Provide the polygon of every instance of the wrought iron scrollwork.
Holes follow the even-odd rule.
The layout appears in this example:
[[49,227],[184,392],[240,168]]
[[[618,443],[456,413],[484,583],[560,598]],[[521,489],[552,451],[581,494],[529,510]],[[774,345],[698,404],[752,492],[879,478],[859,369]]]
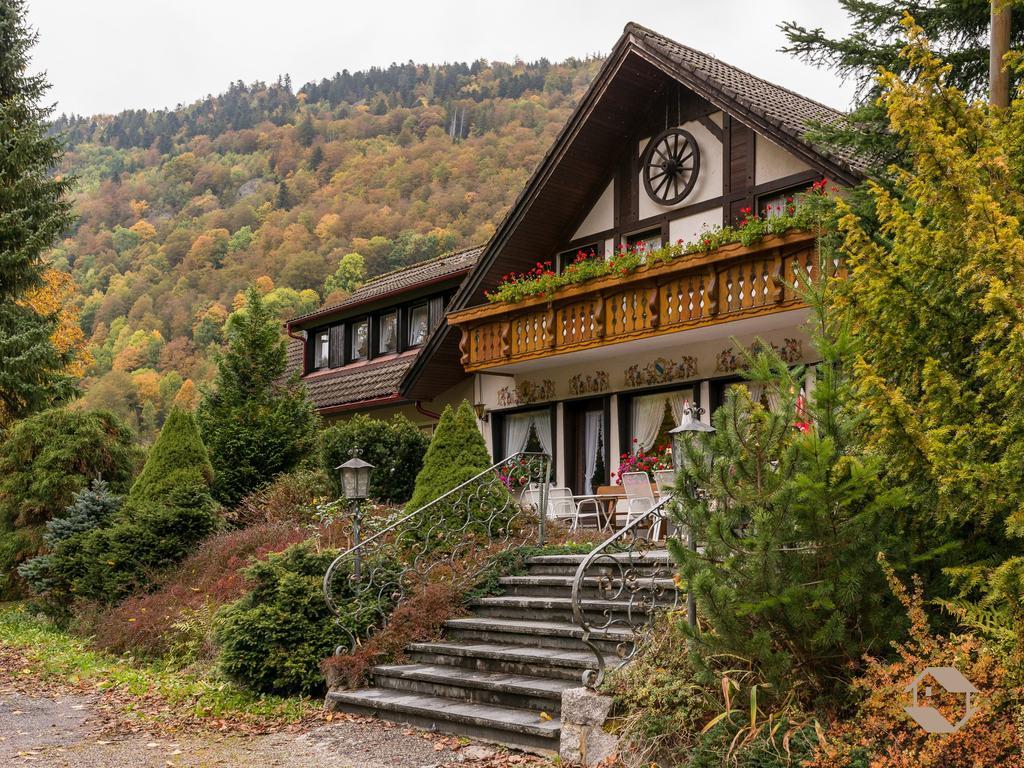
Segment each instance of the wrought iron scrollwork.
[[335,649],[338,655],[356,647],[361,638],[386,625],[389,615],[414,586],[434,579],[470,583],[487,563],[487,557],[531,541],[543,544],[551,461],[547,454],[521,452],[497,463],[420,508],[409,513],[340,554],[327,569],[323,582],[324,597],[348,643]]
[[680,599],[675,580],[676,571],[664,549],[659,548],[654,533],[666,533],[673,496],[669,495],[592,550],[577,568],[572,585],[572,609],[575,623],[583,630],[582,640],[594,654],[597,665],[583,673],[583,685],[594,688],[601,684],[609,661],[600,644],[615,643],[616,668],[626,664],[634,655],[641,636],[649,629],[659,612],[677,608]]

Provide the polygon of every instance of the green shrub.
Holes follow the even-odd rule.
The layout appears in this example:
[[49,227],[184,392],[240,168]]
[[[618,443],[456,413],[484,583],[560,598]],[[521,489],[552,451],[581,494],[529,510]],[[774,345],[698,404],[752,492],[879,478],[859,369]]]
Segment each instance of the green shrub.
[[54,553],[53,572],[69,586],[69,594],[106,603],[114,602],[151,583],[158,572],[180,561],[202,539],[214,531],[216,524],[215,507],[208,491],[212,470],[194,419],[190,413],[176,409],[168,417],[139,477],[110,525],[73,536],[59,544]]
[[20,594],[20,580],[13,571],[23,561],[39,552],[43,539],[43,524],[59,515],[72,503],[74,495],[96,478],[103,477],[114,490],[125,490],[141,460],[141,451],[134,445],[132,432],[114,415],[105,411],[83,412],[64,409],[54,409],[40,413],[16,423],[8,430],[0,447],[0,599],[16,597]]
[[448,550],[459,545],[466,546],[470,538],[476,534],[481,544],[506,525],[516,510],[506,486],[497,480],[497,474],[483,479],[473,489],[474,499],[469,507],[466,503],[466,495],[461,492],[445,499],[440,498],[461,484],[477,476],[492,464],[483,437],[476,425],[474,411],[464,400],[457,410],[446,406],[435,431],[416,482],[416,489],[405,509],[410,512],[438,500],[414,522],[417,530],[417,539],[433,550]]
[[430,440],[408,419],[398,413],[389,421],[372,418],[363,414],[356,414],[352,418],[324,430],[320,439],[320,456],[321,466],[331,481],[334,494],[341,497],[340,477],[335,468],[350,458],[353,449],[359,450],[362,459],[374,465],[370,490],[370,497],[385,503],[405,503],[412,496],[417,474],[420,470]]
[[457,410],[449,406],[444,409],[424,458],[422,468],[416,478],[415,490],[406,508],[411,511],[419,508],[480,473],[492,464],[483,436],[477,428],[475,414],[467,401],[463,401]]
[[[122,498],[111,493],[105,481],[97,479],[89,487],[75,494],[73,502],[62,515],[47,522],[43,542],[49,550],[54,551],[62,542],[106,525],[121,506]],[[69,585],[54,572],[54,554],[42,554],[27,561],[18,567],[18,572],[35,594],[41,596],[50,604],[58,605],[66,602]]]
[[215,473],[212,491],[216,499],[226,505],[234,505],[246,495],[270,482],[278,475],[296,467],[315,445],[317,414],[297,374],[286,377],[286,349],[277,320],[264,304],[258,289],[250,288],[246,295],[246,307],[234,315],[229,328],[228,349],[218,361],[218,373],[211,391],[204,393],[196,415]]
[[355,599],[347,573],[339,572],[336,579],[336,599],[344,611],[337,623],[325,602],[321,587],[324,574],[338,552],[334,550],[316,551],[310,543],[304,541],[251,566],[245,571],[253,586],[250,593],[221,611],[216,621],[215,638],[220,650],[220,663],[226,674],[236,681],[259,692],[285,694],[322,692],[324,685],[319,663],[331,654],[336,646],[348,641],[348,633],[361,637],[380,614],[391,607]]

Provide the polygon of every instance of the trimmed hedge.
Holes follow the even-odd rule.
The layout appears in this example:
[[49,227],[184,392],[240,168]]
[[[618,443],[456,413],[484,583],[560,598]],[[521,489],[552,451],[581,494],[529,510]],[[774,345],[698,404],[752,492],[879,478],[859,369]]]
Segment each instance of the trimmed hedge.
[[408,419],[400,414],[387,421],[356,414],[352,418],[323,430],[320,441],[320,463],[331,483],[331,489],[336,496],[341,496],[340,477],[335,468],[351,458],[351,449],[359,449],[361,458],[375,466],[371,479],[370,496],[384,503],[403,504],[410,498],[430,440]]

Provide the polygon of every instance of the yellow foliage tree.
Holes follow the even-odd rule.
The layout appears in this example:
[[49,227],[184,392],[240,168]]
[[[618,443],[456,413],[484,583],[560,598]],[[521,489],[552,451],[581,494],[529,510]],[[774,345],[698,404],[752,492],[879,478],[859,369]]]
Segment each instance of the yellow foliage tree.
[[78,308],[74,301],[77,291],[77,286],[70,274],[54,269],[47,269],[44,273],[44,284],[27,293],[24,303],[42,316],[57,314],[57,325],[51,337],[53,344],[60,353],[72,352],[74,356],[66,371],[73,376],[81,377],[92,362],[92,357],[87,348],[85,335],[78,323]]

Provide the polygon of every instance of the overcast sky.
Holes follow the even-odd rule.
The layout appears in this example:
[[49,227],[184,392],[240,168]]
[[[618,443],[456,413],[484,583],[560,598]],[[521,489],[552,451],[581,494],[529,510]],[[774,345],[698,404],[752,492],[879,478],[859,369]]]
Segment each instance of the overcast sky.
[[559,59],[609,51],[629,19],[839,109],[848,107],[853,87],[839,84],[831,73],[819,71],[777,51],[784,40],[776,25],[786,19],[836,32],[846,30],[846,21],[834,0],[585,0],[514,0],[510,2],[333,0],[28,0],[31,24],[40,31],[40,41],[34,52],[34,69],[47,69],[58,111],[86,114],[115,112],[123,109],[170,107],[225,90],[230,81],[272,80],[289,72],[296,87],[346,68],[351,71],[408,60],[424,63],[464,60]]

